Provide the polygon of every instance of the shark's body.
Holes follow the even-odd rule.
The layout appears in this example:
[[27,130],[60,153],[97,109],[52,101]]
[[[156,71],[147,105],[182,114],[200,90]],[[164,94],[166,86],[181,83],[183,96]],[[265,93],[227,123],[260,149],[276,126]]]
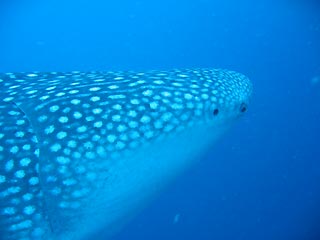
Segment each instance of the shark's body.
[[0,74],[0,239],[11,240],[51,239],[55,240],[84,239],[95,232],[105,228],[110,234],[171,179],[184,169],[245,110],[251,91],[251,84],[245,76],[232,71],[212,69],[182,69],[184,70],[139,72],[102,72],[40,73]]

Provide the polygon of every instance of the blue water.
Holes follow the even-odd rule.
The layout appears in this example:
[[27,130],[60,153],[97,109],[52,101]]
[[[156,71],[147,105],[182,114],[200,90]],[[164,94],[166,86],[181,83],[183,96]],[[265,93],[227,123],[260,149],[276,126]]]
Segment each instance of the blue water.
[[0,72],[16,71],[125,70],[167,69],[179,67],[216,67],[236,70],[249,76],[254,84],[255,92],[248,114],[230,131],[221,139],[212,151],[206,153],[200,163],[192,168],[176,181],[117,235],[114,240],[141,239],[159,239],[210,240],[234,239],[252,240],[261,239],[320,240],[319,224],[320,220],[320,148],[319,144],[320,122],[320,5],[312,1],[290,1],[186,0],[139,1],[121,0],[117,1],[87,0],[68,1],[56,0],[39,1],[33,0],[16,0],[0,2]]

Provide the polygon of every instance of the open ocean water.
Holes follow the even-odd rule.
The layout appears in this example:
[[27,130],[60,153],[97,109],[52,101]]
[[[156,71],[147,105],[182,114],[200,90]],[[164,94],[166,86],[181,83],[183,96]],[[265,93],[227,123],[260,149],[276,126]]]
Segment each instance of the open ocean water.
[[247,114],[233,126],[199,162],[175,181],[116,235],[113,240],[177,240],[320,240],[320,125],[320,5],[317,1],[217,0],[120,0],[116,1],[88,0],[13,0],[9,1],[1,0],[0,5],[0,72],[45,71],[138,70],[204,67],[224,68],[241,72],[250,78],[254,86],[254,94]]

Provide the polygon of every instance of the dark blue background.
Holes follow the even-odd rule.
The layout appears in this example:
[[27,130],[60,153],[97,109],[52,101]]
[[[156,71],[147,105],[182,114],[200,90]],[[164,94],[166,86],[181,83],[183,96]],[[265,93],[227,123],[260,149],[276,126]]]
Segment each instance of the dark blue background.
[[[216,67],[237,70],[249,76],[253,80],[255,91],[249,113],[209,152],[204,156],[200,163],[181,177],[117,236],[115,240],[140,239],[168,239],[203,240],[240,239],[248,240],[265,239],[305,239],[320,240],[320,147],[319,143],[320,123],[320,7],[314,2],[299,1],[201,0],[164,0],[160,1],[144,0],[120,0],[116,1],[90,0],[65,1],[59,0],[12,0],[0,2],[0,72],[15,71],[123,70],[166,69],[178,67]],[[174,224],[176,214],[180,215],[179,221]]]

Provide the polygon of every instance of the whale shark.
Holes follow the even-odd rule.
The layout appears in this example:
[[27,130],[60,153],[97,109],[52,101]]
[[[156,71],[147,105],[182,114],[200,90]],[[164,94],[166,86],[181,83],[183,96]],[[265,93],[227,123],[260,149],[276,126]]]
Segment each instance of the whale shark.
[[193,69],[176,69],[165,71],[144,71],[38,72],[4,73],[0,75],[0,239],[9,240],[78,240],[87,239],[101,231],[110,237],[176,177],[195,163],[230,126],[246,112],[252,93],[252,84],[245,75],[225,69],[195,68]]

